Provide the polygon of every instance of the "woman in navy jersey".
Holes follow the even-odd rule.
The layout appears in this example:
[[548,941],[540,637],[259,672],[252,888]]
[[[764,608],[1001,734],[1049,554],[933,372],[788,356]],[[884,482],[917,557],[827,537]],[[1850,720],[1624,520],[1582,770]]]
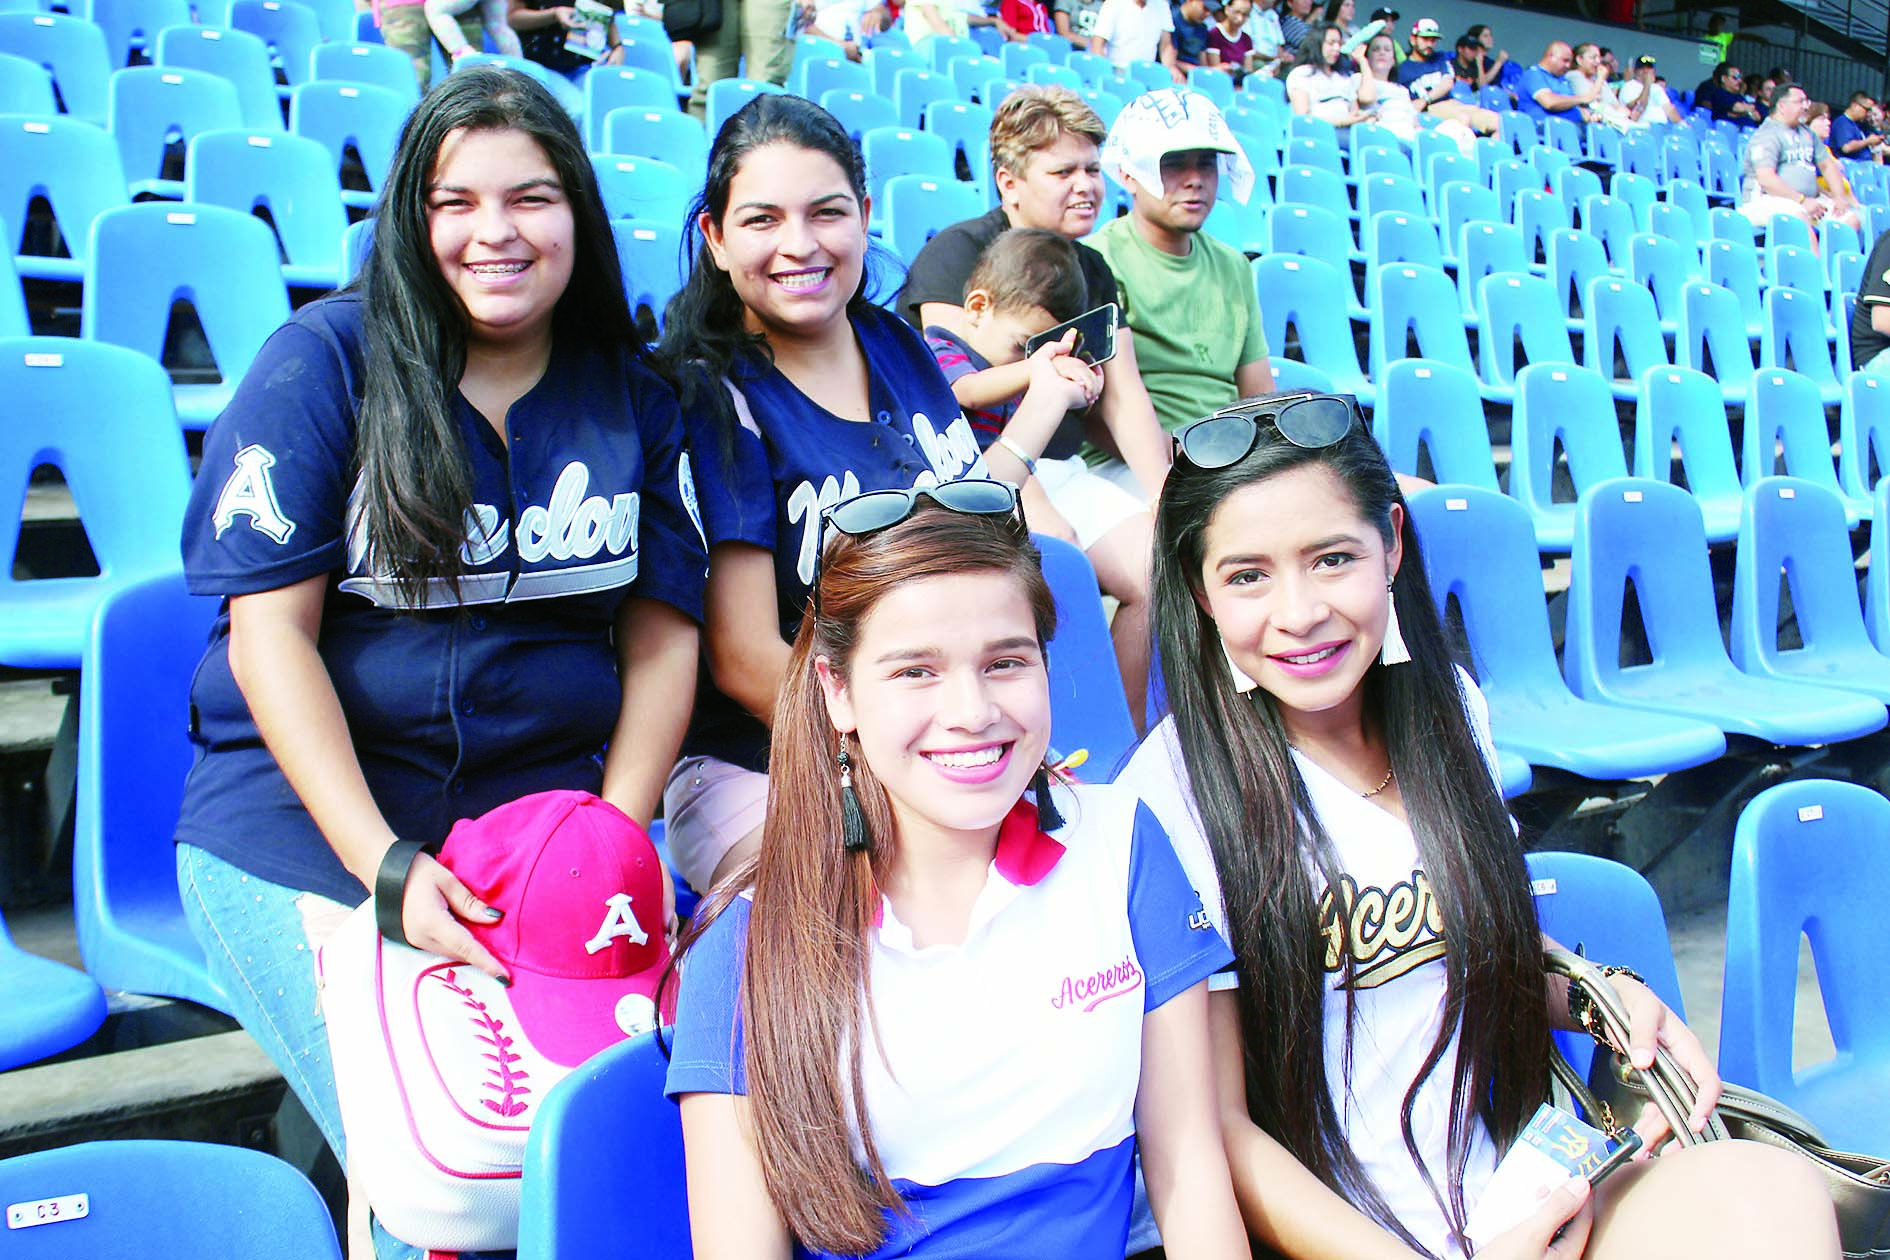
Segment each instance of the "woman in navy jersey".
[[712,148],[705,189],[696,206],[690,278],[667,311],[660,357],[681,386],[697,458],[720,465],[716,492],[704,485],[703,516],[711,553],[704,636],[707,670],[683,753],[665,792],[666,837],[679,874],[703,892],[754,850],[759,839],[775,696],[813,576],[820,511],[864,491],[987,476],[975,436],[924,342],[908,325],[869,300],[867,224],[870,208],[859,150],[831,114],[796,96],[767,95],[750,102],[724,125]]
[[[1630,1166],[1595,1189],[1576,1179],[1538,1200],[1485,1193],[1500,1157],[1548,1095],[1552,1027],[1572,1028],[1563,981],[1548,976],[1521,847],[1497,791],[1487,708],[1471,676],[1454,664],[1397,482],[1349,396],[1297,394],[1247,401],[1183,429],[1157,517],[1154,617],[1171,709],[1115,781],[1148,801],[1237,956],[1210,1001],[1222,1122],[1233,1179],[1255,1238],[1289,1256],[1530,1260],[1674,1255],[1835,1257],[1831,1204],[1808,1160],[1751,1143],[1706,1143]],[[1699,1040],[1634,976],[1612,977],[1634,1020],[1630,1054],[1644,1068],[1661,1046],[1702,1088],[1692,1127],[1702,1128],[1720,1085]],[[1651,1106],[1639,1125],[1651,1148],[1667,1131]]]
[[315,951],[332,922],[378,887],[384,932],[506,978],[464,925],[497,917],[419,846],[441,842],[453,822],[538,790],[597,791],[641,824],[650,821],[689,712],[706,557],[676,399],[643,360],[592,170],[572,121],[540,86],[516,72],[480,68],[454,74],[415,108],[393,163],[362,280],[303,308],[272,336],[208,436],[182,544],[191,590],[225,599],[192,691],[192,737],[198,748],[176,834],[180,886],[188,915],[235,1013],[270,1053],[339,1156],[344,1144],[316,992]]
[[1051,723],[1044,651],[1056,614],[1012,486],[968,479],[927,489],[871,491],[830,511],[817,585],[781,678],[766,822],[758,859],[710,897],[689,931],[667,1089],[681,1102],[694,1252],[705,1260],[787,1260],[787,1256],[1041,1256],[1118,1260],[1126,1243],[1138,1143],[1155,1214],[1175,1258],[1247,1256],[1215,1119],[1206,1016],[1206,978],[1230,959],[1150,811],[1116,786],[1053,787],[1043,769]]

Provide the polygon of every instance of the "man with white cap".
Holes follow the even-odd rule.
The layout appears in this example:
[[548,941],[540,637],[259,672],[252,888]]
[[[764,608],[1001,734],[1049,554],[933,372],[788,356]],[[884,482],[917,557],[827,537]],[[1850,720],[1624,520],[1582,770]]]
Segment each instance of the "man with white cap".
[[1398,65],[1395,76],[1398,84],[1410,89],[1419,79],[1434,75],[1450,75],[1452,68],[1452,58],[1439,50],[1438,44],[1442,31],[1435,18],[1419,18],[1410,29],[1410,54]]
[[[1124,320],[1134,332],[1142,378],[1162,426],[1171,431],[1238,398],[1273,391],[1267,346],[1248,262],[1241,252],[1200,231],[1223,187],[1243,205],[1254,182],[1254,171],[1220,111],[1205,95],[1188,89],[1163,89],[1136,98],[1118,116],[1102,149],[1103,168],[1134,195],[1132,213],[1108,224],[1092,239],[1116,276]],[[1106,475],[1125,480],[1132,476],[1118,461],[1092,447],[1084,453]]]

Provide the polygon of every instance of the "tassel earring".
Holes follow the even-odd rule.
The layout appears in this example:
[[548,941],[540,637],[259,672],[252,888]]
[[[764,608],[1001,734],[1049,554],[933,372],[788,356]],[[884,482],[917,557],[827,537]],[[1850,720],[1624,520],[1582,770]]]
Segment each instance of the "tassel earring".
[[1257,688],[1258,683],[1238,665],[1226,648],[1225,641],[1221,640],[1221,647],[1236,690],[1243,695]]
[[1401,631],[1392,583],[1387,581],[1388,618],[1379,661],[1387,666],[1410,662],[1412,658]]
[[862,808],[853,785],[850,758],[842,734],[837,755],[837,763],[839,768],[844,852],[849,854],[869,850],[871,839]]
[[1056,831],[1064,825],[1064,820],[1052,799],[1052,779],[1047,766],[1040,765],[1032,781],[1039,819],[1039,831],[1046,833]]

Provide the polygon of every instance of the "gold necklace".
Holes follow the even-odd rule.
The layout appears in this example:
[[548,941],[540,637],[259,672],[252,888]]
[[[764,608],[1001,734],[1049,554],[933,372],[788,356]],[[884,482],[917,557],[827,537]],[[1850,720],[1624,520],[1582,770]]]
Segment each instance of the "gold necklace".
[[1361,794],[1363,799],[1370,799],[1384,792],[1392,783],[1394,776],[1394,771],[1389,765],[1384,779],[1374,788]]

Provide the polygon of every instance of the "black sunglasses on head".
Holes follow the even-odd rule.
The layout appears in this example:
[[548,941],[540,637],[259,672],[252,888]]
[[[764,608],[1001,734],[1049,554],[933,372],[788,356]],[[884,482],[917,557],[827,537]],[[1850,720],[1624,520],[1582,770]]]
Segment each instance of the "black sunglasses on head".
[[1303,393],[1245,400],[1183,427],[1176,436],[1178,455],[1200,471],[1228,468],[1252,453],[1264,433],[1270,432],[1303,449],[1321,449],[1338,443],[1362,417],[1355,397],[1348,395]]
[[828,529],[856,537],[873,534],[906,521],[915,513],[921,499],[927,499],[947,510],[968,515],[1009,517],[1020,534],[1027,532],[1017,489],[1008,483],[989,479],[965,479],[926,486],[872,491],[852,497],[824,510],[821,514],[811,589],[815,612],[819,611],[819,585]]

